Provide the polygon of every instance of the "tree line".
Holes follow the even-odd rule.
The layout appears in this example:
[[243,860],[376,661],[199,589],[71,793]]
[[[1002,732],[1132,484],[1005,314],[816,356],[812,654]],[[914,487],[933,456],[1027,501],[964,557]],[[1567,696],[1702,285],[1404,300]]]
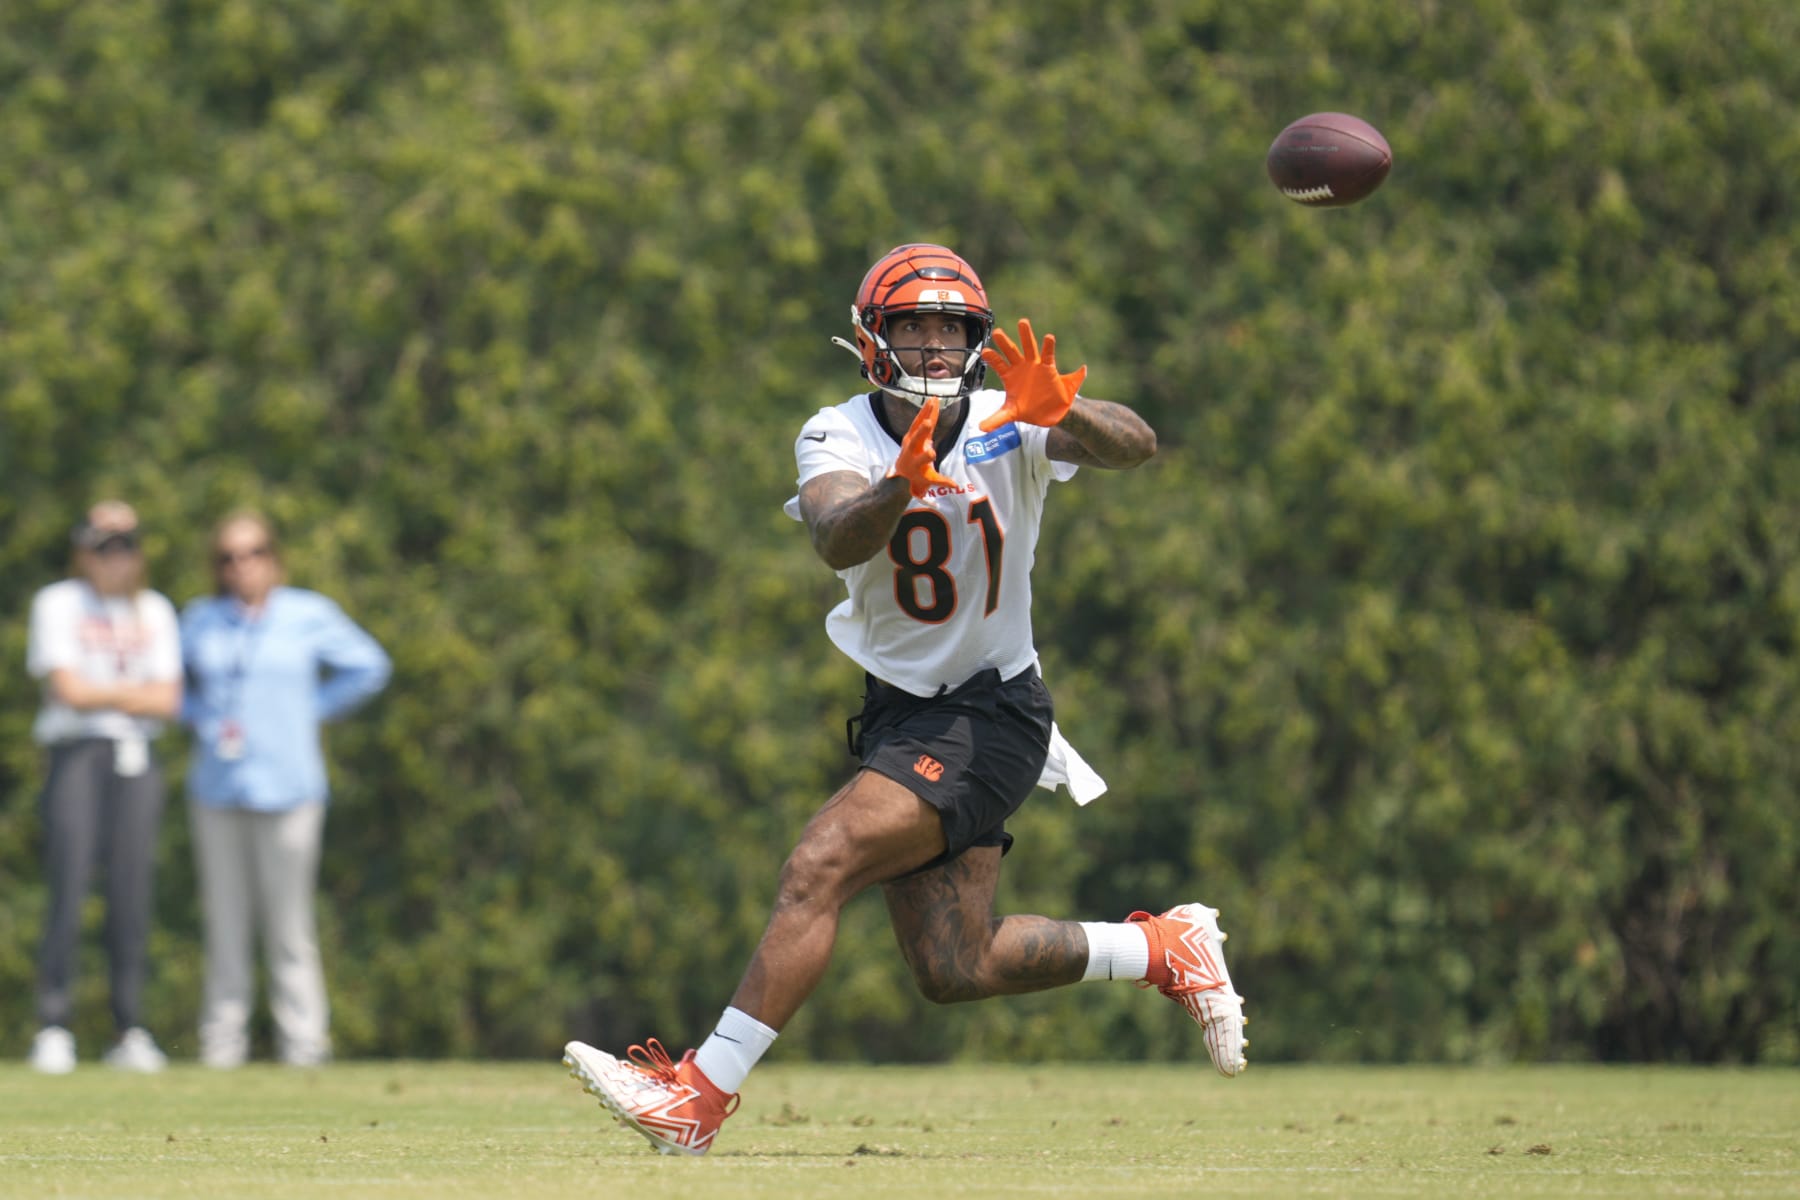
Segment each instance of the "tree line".
[[[820,628],[841,587],[784,515],[800,422],[858,389],[852,363],[832,345],[864,268],[899,241],[945,241],[980,269],[1004,329],[1027,315],[1098,395],[1135,406],[1160,433],[1159,458],[1124,476],[1087,472],[1052,493],[1036,574],[1037,637],[1063,728],[1113,786],[1088,810],[1042,792],[1016,820],[1003,907],[1094,920],[1201,898],[1221,908],[1263,1059],[1800,1061],[1800,761],[1800,365],[1795,358],[1800,14],[1766,0],[1608,5],[1311,3],[870,7],[620,0],[15,0],[0,19],[0,559],[0,773],[0,1025],[22,1046],[42,898],[23,618],[32,592],[64,571],[69,523],[93,498],[121,495],[145,516],[153,583],[180,603],[208,589],[205,533],[230,508],[263,507],[283,530],[292,582],[331,594],[385,643],[397,667],[388,693],[329,737],[334,776],[320,915],[342,1054],[545,1056],[570,1035],[605,1043],[703,1036],[756,941],[785,849],[850,768],[841,735],[862,683]],[[904,1060],[1201,1054],[1180,1014],[1129,989],[1083,988],[924,1015],[872,897],[848,910],[831,974],[775,1053]],[[1261,157],[1289,119],[1335,108],[1381,127],[1397,159],[1383,190],[1351,210],[1304,211],[1267,184]],[[187,831],[175,805],[161,851],[151,1021],[177,1048],[198,1007],[198,923]],[[82,1011],[104,1014],[98,957]],[[186,744],[172,732],[159,747],[178,774]]]

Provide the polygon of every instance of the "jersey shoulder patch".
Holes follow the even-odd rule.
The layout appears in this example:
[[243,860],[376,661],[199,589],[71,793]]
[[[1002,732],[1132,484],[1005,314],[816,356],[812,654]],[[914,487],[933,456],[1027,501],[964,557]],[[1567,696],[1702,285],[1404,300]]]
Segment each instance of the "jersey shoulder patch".
[[1020,448],[1022,441],[1020,432],[1015,424],[1010,422],[989,433],[981,433],[978,428],[963,443],[964,456],[971,464],[990,462]]

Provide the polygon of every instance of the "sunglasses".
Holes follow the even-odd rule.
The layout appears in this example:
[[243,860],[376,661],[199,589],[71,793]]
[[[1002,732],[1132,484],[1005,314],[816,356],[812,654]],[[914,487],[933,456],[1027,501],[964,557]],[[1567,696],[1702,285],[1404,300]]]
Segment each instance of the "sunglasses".
[[232,566],[238,563],[269,557],[270,549],[266,544],[239,551],[222,551],[217,554],[215,559],[217,566],[222,568]]
[[108,556],[134,554],[141,548],[136,535],[122,534],[115,534],[106,537],[92,547],[92,552],[99,556]]

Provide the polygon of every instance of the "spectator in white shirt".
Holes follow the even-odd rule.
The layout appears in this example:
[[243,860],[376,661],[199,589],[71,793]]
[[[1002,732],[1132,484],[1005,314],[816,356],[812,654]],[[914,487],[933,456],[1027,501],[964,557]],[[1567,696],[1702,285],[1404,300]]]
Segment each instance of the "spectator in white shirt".
[[35,994],[40,1030],[34,1039],[30,1064],[41,1073],[62,1074],[75,1069],[74,992],[82,909],[96,866],[103,862],[112,1016],[119,1038],[103,1058],[110,1066],[129,1071],[155,1072],[167,1061],[142,1023],[141,1008],[152,907],[152,872],[166,788],[150,744],[181,708],[182,670],[177,616],[167,597],[146,587],[137,516],[128,504],[111,500],[95,505],[73,531],[73,576],[39,590],[31,605],[27,670],[43,683],[43,703],[34,725],[34,740],[45,747],[50,761],[42,800],[48,904]]

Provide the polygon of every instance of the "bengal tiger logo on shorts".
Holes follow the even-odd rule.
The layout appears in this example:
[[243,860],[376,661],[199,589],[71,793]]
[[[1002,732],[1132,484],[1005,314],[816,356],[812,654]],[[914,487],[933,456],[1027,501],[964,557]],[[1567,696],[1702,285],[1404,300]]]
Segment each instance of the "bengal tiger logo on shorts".
[[940,780],[944,770],[943,765],[937,760],[928,755],[921,755],[913,766],[914,771],[932,783]]

